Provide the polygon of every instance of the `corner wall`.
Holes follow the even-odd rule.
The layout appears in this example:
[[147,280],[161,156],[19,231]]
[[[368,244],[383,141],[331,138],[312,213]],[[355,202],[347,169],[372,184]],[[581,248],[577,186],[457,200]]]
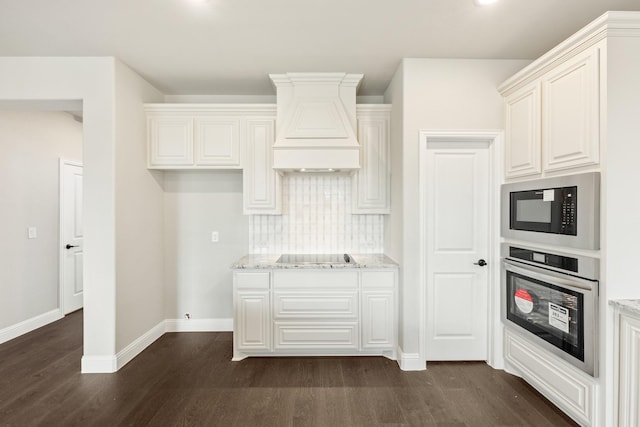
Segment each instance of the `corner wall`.
[[[417,231],[420,227],[419,146],[419,130],[495,130],[504,128],[502,99],[496,88],[500,83],[531,62],[522,60],[411,59],[404,59],[401,67],[403,74],[401,103],[403,116],[402,133],[402,159],[401,166],[393,162],[392,176],[400,175],[402,183],[402,250],[402,282],[402,326],[400,345],[405,353],[423,353],[420,319],[421,282],[420,275],[420,244]],[[388,91],[389,96],[400,97],[394,87],[393,92]]]
[[[385,93],[384,102],[388,104],[392,104],[390,130],[390,143],[391,203],[390,214],[385,216],[384,252],[400,264],[399,275],[399,283],[403,284],[403,245],[403,176],[402,172],[404,132],[404,67],[401,61]],[[400,308],[398,339],[399,343],[404,343],[404,306],[406,302],[402,286],[399,286],[399,310]]]
[[106,368],[115,353],[115,212],[114,183],[115,179],[114,156],[115,137],[114,124],[114,58],[92,58],[0,57],[0,100],[83,100],[83,126],[84,204],[83,215],[85,236],[84,241],[84,343],[83,370],[97,371]]
[[146,127],[145,102],[162,102],[163,95],[123,63],[115,60],[115,160],[116,268],[116,352],[120,352],[164,320],[164,288],[163,261],[164,227],[162,172],[147,170]]

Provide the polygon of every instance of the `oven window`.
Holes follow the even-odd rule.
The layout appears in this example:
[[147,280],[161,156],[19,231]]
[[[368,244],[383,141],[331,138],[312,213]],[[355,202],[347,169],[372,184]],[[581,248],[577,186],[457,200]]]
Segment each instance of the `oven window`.
[[507,270],[507,288],[507,318],[518,325],[578,359],[584,362],[584,298],[583,294],[513,272]]

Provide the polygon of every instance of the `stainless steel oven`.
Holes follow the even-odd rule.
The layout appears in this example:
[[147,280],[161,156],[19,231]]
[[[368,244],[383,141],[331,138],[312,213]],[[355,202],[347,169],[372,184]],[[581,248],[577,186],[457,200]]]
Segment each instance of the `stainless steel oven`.
[[596,172],[508,184],[502,185],[502,236],[506,238],[585,249],[599,249],[599,189],[600,175]]
[[503,300],[502,309],[505,326],[517,330],[532,341],[587,373],[597,377],[598,283],[598,259],[579,255],[559,254],[511,244],[502,244],[503,264]]

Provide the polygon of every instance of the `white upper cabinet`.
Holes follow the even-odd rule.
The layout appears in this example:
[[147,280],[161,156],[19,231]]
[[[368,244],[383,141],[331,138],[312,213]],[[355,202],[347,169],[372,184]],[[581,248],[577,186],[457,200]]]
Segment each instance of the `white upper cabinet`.
[[148,158],[149,168],[154,167],[161,168],[171,166],[175,167],[190,166],[194,164],[193,145],[193,120],[189,117],[167,115],[165,116],[150,116],[148,119]]
[[243,168],[248,121],[253,117],[275,117],[275,105],[229,104],[145,104],[147,116],[148,130],[147,136],[148,150],[148,168],[153,169],[239,169]]
[[505,174],[508,178],[540,174],[540,83],[536,82],[521,89],[505,99],[506,109],[506,138],[507,142],[505,152]]
[[357,117],[358,139],[360,146],[360,169],[355,172],[352,179],[352,214],[389,214],[390,208],[390,105],[357,105]]
[[538,70],[523,70],[499,88],[505,97],[506,136],[505,157],[505,179],[547,174],[567,169],[597,165],[599,161],[600,139],[600,56],[604,46],[603,42],[575,51],[579,53],[556,57],[552,55],[544,60],[545,67]]
[[247,157],[243,171],[243,208],[244,214],[281,214],[281,186],[279,173],[273,169],[273,154],[272,147],[275,135],[275,118],[252,118],[247,121]]
[[569,60],[543,76],[542,83],[543,98],[542,113],[542,131],[544,166],[545,171],[549,171],[593,164],[599,162],[599,48],[594,47]]
[[541,172],[540,164],[541,152],[540,125],[540,82],[535,82],[517,91],[505,99],[506,117],[506,126],[505,175],[510,178],[537,174]]
[[196,159],[195,164],[201,166],[205,166],[231,168],[241,168],[241,141],[240,137],[241,121],[239,117],[195,117],[195,143]]

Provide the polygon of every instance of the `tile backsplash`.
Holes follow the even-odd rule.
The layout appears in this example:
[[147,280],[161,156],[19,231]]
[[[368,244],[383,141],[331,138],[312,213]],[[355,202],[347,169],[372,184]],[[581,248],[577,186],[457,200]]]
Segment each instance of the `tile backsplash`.
[[282,180],[282,215],[252,215],[249,221],[250,254],[278,253],[383,253],[383,215],[351,215],[351,176],[342,174],[285,174]]

